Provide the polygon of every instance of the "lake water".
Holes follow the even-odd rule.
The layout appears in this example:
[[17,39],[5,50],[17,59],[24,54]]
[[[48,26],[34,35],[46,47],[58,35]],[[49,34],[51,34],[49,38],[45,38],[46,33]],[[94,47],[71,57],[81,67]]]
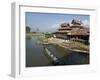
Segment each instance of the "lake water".
[[[82,53],[78,53],[71,51],[67,49],[65,49],[55,45],[45,45],[47,46],[41,45],[36,43],[39,39],[40,38],[45,36],[26,36],[26,67],[32,67],[47,66],[62,65],[69,65],[84,64],[89,64],[89,54]],[[54,62],[48,57],[49,56],[45,54],[44,47],[48,48],[48,49],[54,56],[58,58],[58,62]]]

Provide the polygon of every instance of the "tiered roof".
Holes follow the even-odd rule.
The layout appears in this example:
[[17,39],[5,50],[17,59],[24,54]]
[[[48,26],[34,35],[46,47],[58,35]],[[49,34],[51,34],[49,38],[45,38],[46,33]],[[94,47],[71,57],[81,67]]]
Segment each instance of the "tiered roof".
[[80,24],[82,24],[82,21],[74,19],[73,19],[71,23],[72,25],[70,27],[70,24],[66,22],[62,23],[58,29],[57,33],[65,33],[69,35],[89,35],[89,28],[86,28]]

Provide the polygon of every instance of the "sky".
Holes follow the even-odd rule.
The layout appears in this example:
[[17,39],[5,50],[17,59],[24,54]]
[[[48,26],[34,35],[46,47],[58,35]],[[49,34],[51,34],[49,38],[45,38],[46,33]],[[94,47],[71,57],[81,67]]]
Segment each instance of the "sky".
[[25,22],[26,26],[29,26],[30,27],[32,32],[37,30],[38,28],[40,32],[53,32],[57,31],[57,28],[59,28],[59,25],[64,22],[68,22],[71,23],[72,19],[75,18],[82,21],[83,25],[86,25],[84,26],[89,27],[90,17],[89,15],[85,15],[73,14],[66,14],[52,13],[38,13],[30,12],[26,12],[25,15]]

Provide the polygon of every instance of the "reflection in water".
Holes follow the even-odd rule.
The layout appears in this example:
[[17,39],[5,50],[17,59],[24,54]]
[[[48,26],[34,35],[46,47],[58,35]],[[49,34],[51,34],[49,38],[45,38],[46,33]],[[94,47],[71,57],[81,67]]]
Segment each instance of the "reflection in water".
[[50,62],[47,57],[42,53],[44,53],[43,50],[44,52],[43,47],[44,46],[36,44],[36,42],[38,39],[38,37],[36,36],[31,36],[33,37],[29,40],[26,40],[26,66],[30,67],[33,66],[44,66],[50,64]]
[[31,35],[27,35],[26,38],[26,40],[31,40],[32,36]]
[[72,52],[74,53],[70,53],[70,55],[65,56],[61,58],[59,58],[57,62],[53,62],[54,65],[71,65],[84,64],[89,64],[89,55],[87,54],[82,53],[78,53]]
[[41,66],[45,66],[60,65],[66,65],[81,64],[88,64],[89,62],[89,55],[87,54],[82,53],[78,53],[71,51],[68,50],[54,45],[46,45],[45,47],[49,49],[47,50],[50,50],[51,53],[58,58],[57,62],[52,62],[52,60],[46,55],[44,50],[44,46],[42,45],[36,44],[36,42],[40,39],[38,38],[42,38],[45,36],[26,36],[26,67],[30,67]]

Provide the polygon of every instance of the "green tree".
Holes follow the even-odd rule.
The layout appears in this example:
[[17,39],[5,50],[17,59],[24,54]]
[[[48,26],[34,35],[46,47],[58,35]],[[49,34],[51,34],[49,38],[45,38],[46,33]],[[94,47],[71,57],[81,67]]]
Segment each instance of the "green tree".
[[31,29],[29,26],[26,26],[26,33],[29,33]]

